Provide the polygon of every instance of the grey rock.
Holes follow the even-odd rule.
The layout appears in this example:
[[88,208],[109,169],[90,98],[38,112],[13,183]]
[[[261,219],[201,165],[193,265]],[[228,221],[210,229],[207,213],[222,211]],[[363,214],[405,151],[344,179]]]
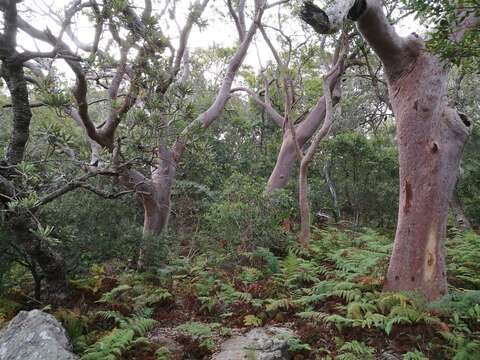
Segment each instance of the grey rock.
[[174,340],[175,334],[174,330],[171,328],[158,328],[151,331],[148,337],[152,342],[156,343],[159,347],[163,347],[167,349],[170,353],[170,357],[173,359],[182,358],[182,354],[184,353],[184,349],[181,344]]
[[236,336],[224,342],[221,346],[220,352],[212,357],[212,360],[287,360],[291,358],[288,352],[288,338],[295,335],[290,329],[272,326],[263,328],[256,328],[243,335]]
[[38,310],[22,311],[15,316],[7,326],[7,327],[0,331],[0,360],[74,360],[79,358],[71,352],[72,348],[65,330],[59,322],[51,315]]

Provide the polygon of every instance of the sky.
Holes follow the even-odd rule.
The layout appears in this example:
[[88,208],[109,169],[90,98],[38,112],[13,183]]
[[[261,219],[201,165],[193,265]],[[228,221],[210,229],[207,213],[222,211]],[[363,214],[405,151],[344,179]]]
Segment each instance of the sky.
[[[213,45],[224,46],[231,46],[238,38],[234,24],[227,15],[225,3],[221,0],[210,0],[202,18],[207,21],[208,26],[201,30],[195,26],[190,36],[189,47],[191,51],[196,48],[207,48]],[[33,9],[37,12],[28,19],[38,30],[44,30],[47,26],[54,34],[58,33],[59,26],[51,19],[43,13],[49,7],[59,10],[59,14],[63,13],[62,9],[70,4],[71,0],[24,0],[19,7]],[[290,10],[286,7],[280,8],[277,7],[267,10],[263,18],[264,23],[274,26],[279,26],[278,12],[286,16],[281,21],[282,30],[290,36],[300,42],[305,38],[305,32],[298,17],[292,15]],[[259,33],[257,33],[254,44],[250,48],[243,64],[259,69],[273,59],[271,52]],[[88,21],[84,18],[77,18],[74,25],[77,30],[79,40],[85,43],[92,43],[94,35],[94,30]],[[412,32],[422,33],[418,23],[411,16],[404,19],[396,28],[400,35],[405,36]],[[51,50],[50,46],[39,42],[35,43],[26,34],[20,33],[18,37],[18,43],[24,48],[35,51],[37,47],[44,51]],[[176,13],[178,23],[182,27],[188,13],[191,0],[177,0],[177,9]],[[168,29],[163,23],[162,30],[169,35],[174,46],[178,43],[178,31],[176,25],[170,20]],[[154,13],[162,8],[165,0],[153,0]],[[60,60],[57,64],[61,70],[67,74],[71,71],[66,64]],[[252,11],[247,9],[247,28],[249,25]],[[275,43],[275,33],[267,29],[271,36],[271,40]],[[134,0],[140,8],[143,4],[142,0]],[[254,0],[247,0],[247,5],[252,4]],[[27,12],[21,15],[26,16]]]

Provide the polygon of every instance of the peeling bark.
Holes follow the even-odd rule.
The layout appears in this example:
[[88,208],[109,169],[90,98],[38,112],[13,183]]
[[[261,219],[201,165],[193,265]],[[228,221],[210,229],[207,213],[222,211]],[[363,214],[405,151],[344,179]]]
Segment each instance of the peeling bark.
[[3,77],[6,81],[11,96],[13,115],[13,130],[11,134],[6,157],[7,162],[11,164],[17,164],[23,160],[26,145],[29,138],[29,128],[32,115],[29,102],[27,84],[24,76],[23,65],[9,62],[9,60],[4,60],[2,68]]

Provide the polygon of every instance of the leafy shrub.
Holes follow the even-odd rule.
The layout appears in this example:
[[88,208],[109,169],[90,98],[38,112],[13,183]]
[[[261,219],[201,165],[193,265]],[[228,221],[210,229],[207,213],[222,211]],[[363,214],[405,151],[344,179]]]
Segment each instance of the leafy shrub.
[[250,250],[256,247],[277,248],[283,249],[287,242],[287,236],[281,225],[283,221],[289,217],[293,206],[293,200],[284,193],[280,192],[273,198],[264,195],[264,182],[238,174],[234,174],[225,183],[219,200],[211,204],[205,217],[206,225],[204,230],[213,235],[215,241],[222,246],[229,248],[241,246],[245,250]]

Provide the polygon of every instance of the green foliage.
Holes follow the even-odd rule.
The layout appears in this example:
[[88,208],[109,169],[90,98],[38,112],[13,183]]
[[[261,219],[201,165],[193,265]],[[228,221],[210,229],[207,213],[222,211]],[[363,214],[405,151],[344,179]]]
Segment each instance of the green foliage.
[[288,347],[288,351],[291,353],[308,352],[312,350],[311,346],[309,344],[302,342],[302,340],[296,336],[294,335],[289,335],[285,334],[283,335],[277,335],[276,338],[284,340],[286,340]]
[[109,292],[103,294],[102,297],[96,302],[103,303],[112,303],[116,300],[118,300],[118,297],[122,295],[122,293],[126,292],[126,291],[131,289],[131,286],[126,284],[121,284],[113,289]]
[[155,359],[158,360],[170,360],[171,358],[171,353],[169,349],[165,347],[161,347],[155,351]]
[[374,360],[375,349],[363,343],[353,340],[355,341],[345,342],[339,349],[339,353],[335,359],[342,360]]
[[213,337],[213,329],[218,329],[221,325],[216,323],[208,324],[197,322],[188,322],[176,327],[176,330],[187,335],[198,338],[200,346],[205,348],[210,351],[213,351],[215,347],[215,341]]
[[403,2],[410,8],[417,11],[417,16],[429,22],[433,27],[430,32],[431,37],[428,43],[429,48],[437,53],[443,58],[450,60],[456,65],[464,64],[472,71],[478,72],[479,66],[480,50],[480,37],[476,28],[470,29],[460,41],[455,41],[452,37],[465,19],[472,14],[478,14],[480,10],[480,2],[477,0],[461,0],[453,1],[443,0],[439,1],[435,0],[404,0]]
[[[88,273],[90,266],[107,262],[113,260],[125,263],[130,259],[134,259],[142,237],[141,220],[141,210],[131,206],[132,198],[125,197],[114,201],[100,199],[94,194],[79,191],[74,193],[70,193],[43,208],[43,215],[47,223],[55,227],[55,237],[61,241],[60,248],[67,262],[67,269],[75,269],[75,276]],[[162,260],[165,256],[163,248],[151,255],[156,257]],[[83,206],[78,206],[79,201]],[[160,241],[164,239],[154,239]]]
[[79,308],[71,310],[67,309],[60,309],[54,312],[54,316],[60,321],[67,332],[70,338],[75,352],[80,352],[84,351],[87,347],[87,328],[88,316],[82,314]]
[[86,349],[81,358],[83,360],[98,360],[103,359],[114,360],[120,358],[126,351],[140,343],[146,343],[150,342],[143,336],[157,324],[155,320],[135,315],[129,318],[125,318],[119,314],[115,314],[111,313],[110,316],[114,317],[120,320],[119,327],[114,328],[111,332],[101,338],[94,344]]
[[398,208],[398,152],[388,133],[380,133],[373,137],[356,132],[351,131],[340,133],[332,138],[322,142],[321,149],[323,154],[321,163],[317,165],[319,171],[324,170],[326,165],[332,182],[336,190],[338,203],[336,208],[324,179],[312,181],[312,187],[316,186],[317,190],[312,192],[312,203],[315,208],[329,210],[333,213],[340,212],[341,218],[356,223],[361,223],[380,228],[394,226]]
[[468,232],[466,233],[457,233],[453,239],[449,241],[447,249],[448,269],[455,282],[459,282],[464,287],[472,289],[480,287],[480,281],[478,278],[478,274],[480,270],[480,236],[473,232]]
[[286,243],[287,238],[280,225],[289,215],[292,208],[292,199],[285,195],[280,194],[277,199],[269,198],[263,195],[264,182],[260,181],[235,173],[226,183],[221,194],[221,200],[212,204],[205,215],[206,227],[210,233],[214,234],[216,240],[225,244],[224,246],[230,249],[240,246],[245,250],[251,250],[258,246],[263,247],[274,247],[281,248]]
[[261,326],[263,322],[262,319],[259,318],[254,315],[253,315],[249,314],[251,315],[246,315],[243,322],[245,326],[252,326],[257,327]]
[[22,305],[14,301],[4,297],[0,296],[0,328],[7,324],[9,319],[18,311],[22,308]]
[[404,354],[403,353],[402,360],[428,360],[428,358],[421,352],[417,350],[413,351],[410,351]]

